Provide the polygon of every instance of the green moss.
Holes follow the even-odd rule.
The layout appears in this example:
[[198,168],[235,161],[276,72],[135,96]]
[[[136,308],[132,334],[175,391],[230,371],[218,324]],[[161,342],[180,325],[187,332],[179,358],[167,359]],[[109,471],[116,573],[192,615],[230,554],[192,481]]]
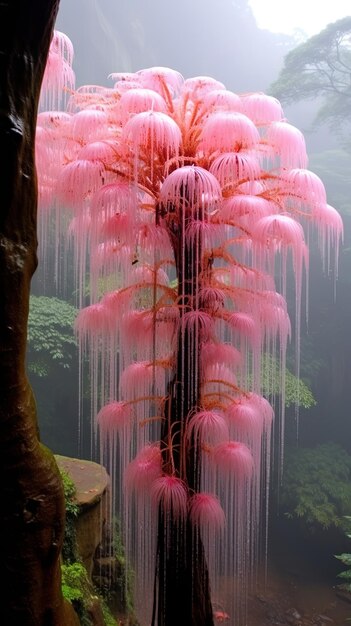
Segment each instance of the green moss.
[[61,469],[60,472],[63,484],[66,506],[66,519],[64,543],[63,545],[62,552],[63,559],[65,563],[72,563],[77,561],[77,553],[76,538],[75,521],[79,511],[79,507],[75,500],[76,488],[74,483],[68,473]]
[[72,603],[79,605],[84,603],[84,599],[89,591],[89,583],[85,567],[80,562],[76,562],[71,564],[62,564],[61,568],[62,578],[62,591],[65,599]]
[[75,501],[76,489],[75,484],[67,472],[60,469],[66,504],[66,521],[64,542],[62,550],[63,563],[61,564],[62,586],[62,593],[64,598],[72,604],[79,618],[81,626],[93,626],[89,613],[89,609],[93,602],[98,600],[100,604],[103,615],[105,626],[117,626],[117,622],[112,615],[104,599],[99,595],[89,579],[87,572],[83,564],[79,561],[76,540],[75,521],[79,512],[79,507]]

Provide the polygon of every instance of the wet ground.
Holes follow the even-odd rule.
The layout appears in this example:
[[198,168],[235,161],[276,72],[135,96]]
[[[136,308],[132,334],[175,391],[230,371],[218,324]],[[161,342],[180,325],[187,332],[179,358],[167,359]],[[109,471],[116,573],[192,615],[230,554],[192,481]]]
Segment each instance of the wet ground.
[[348,618],[351,619],[351,597],[343,593],[336,587],[324,580],[311,579],[303,574],[284,574],[271,568],[266,585],[260,585],[256,593],[251,595],[249,601],[247,626],[349,626]]
[[337,546],[338,541],[334,537],[319,541],[302,542],[300,537],[289,535],[280,538],[272,548],[268,563],[267,582],[264,584],[264,575],[261,576],[256,592],[250,596],[247,626],[351,626],[351,594],[341,591],[339,586],[342,580],[336,575],[346,567],[333,556],[343,551],[351,552],[348,542],[345,547],[342,542]]

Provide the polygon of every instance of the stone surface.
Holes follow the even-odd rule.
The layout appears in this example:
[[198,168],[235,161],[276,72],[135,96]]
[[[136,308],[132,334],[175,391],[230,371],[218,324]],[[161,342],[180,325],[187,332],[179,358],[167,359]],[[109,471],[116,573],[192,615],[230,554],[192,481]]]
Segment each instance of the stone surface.
[[77,545],[79,554],[86,569],[91,580],[92,574],[95,554],[98,547],[101,542],[103,530],[108,514],[107,508],[108,504],[108,499],[107,494],[109,483],[109,477],[104,467],[92,461],[82,460],[56,455],[56,460],[60,469],[64,470],[71,478],[75,485],[76,489],[75,500],[80,508],[80,512],[77,518],[76,525]]

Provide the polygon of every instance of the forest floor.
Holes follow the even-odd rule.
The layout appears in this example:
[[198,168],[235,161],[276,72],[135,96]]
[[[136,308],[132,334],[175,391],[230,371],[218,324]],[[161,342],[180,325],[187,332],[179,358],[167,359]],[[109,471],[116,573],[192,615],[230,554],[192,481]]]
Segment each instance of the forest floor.
[[267,584],[250,597],[249,601],[247,626],[348,626],[351,615],[351,598],[347,599],[347,595],[342,595],[336,588],[321,582],[306,580],[300,580],[293,576],[289,577],[285,576],[272,579],[272,573],[270,573]]
[[311,558],[311,554],[295,552],[291,548],[284,553],[277,554],[268,561],[267,581],[258,585],[256,592],[251,595],[249,599],[247,626],[350,626],[351,621],[351,594],[341,591],[338,585],[342,582],[337,576],[335,572],[340,571],[342,566],[338,568],[336,559],[336,568],[328,566],[325,569],[318,559]]

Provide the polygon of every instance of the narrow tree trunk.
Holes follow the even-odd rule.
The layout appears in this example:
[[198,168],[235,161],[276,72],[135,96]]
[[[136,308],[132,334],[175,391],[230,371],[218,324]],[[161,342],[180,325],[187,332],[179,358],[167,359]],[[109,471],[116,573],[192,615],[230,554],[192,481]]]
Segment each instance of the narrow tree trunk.
[[[161,443],[164,471],[169,473],[172,462],[178,477],[182,479],[187,486],[189,495],[199,492],[201,475],[200,456],[201,452],[195,442],[187,437],[186,428],[189,417],[199,406],[200,389],[199,348],[200,330],[182,324],[184,314],[189,311],[198,309],[198,292],[200,284],[202,247],[200,235],[192,245],[185,243],[184,233],[191,217],[178,220],[179,230],[175,238],[171,233],[177,270],[178,288],[178,303],[180,311],[180,327],[177,350],[175,373],[170,385],[161,435]],[[160,626],[213,626],[213,617],[208,570],[202,541],[198,529],[194,528],[189,518],[184,521],[163,514],[162,509],[159,514],[158,537],[157,572],[158,583],[156,592],[153,622]],[[171,438],[172,444],[172,461],[168,446]]]
[[1,165],[0,224],[0,451],[2,499],[0,518],[0,567],[2,575],[0,607],[0,623],[9,626],[70,626],[79,623],[73,611],[62,599],[59,561],[64,529],[64,497],[59,473],[52,454],[39,443],[35,404],[25,371],[25,359],[30,282],[37,263],[36,252],[37,245],[36,226],[37,190],[34,160],[34,144],[37,106],[43,73],[58,7],[59,0],[6,0],[0,3],[0,161]]

